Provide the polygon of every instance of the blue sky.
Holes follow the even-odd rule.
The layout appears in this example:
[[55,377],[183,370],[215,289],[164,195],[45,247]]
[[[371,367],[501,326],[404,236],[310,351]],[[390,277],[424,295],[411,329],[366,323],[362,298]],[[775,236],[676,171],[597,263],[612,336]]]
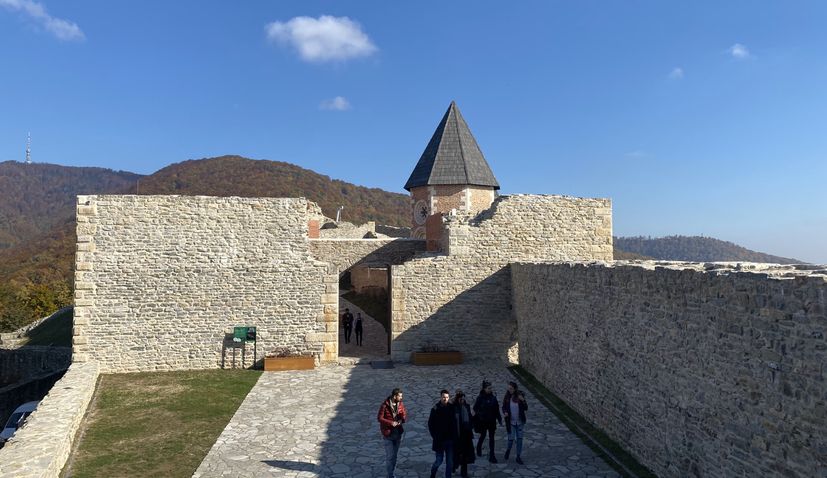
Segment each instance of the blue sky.
[[226,154],[290,162],[345,181],[399,192],[450,101],[456,99],[505,193],[538,193],[613,198],[615,235],[707,235],[762,251],[827,264],[827,23],[827,2],[735,2],[593,1],[571,2],[388,2],[384,1],[204,2],[141,2],[0,0],[0,160],[22,159],[27,131],[32,133],[34,161],[77,166],[98,166],[149,174],[173,162]]

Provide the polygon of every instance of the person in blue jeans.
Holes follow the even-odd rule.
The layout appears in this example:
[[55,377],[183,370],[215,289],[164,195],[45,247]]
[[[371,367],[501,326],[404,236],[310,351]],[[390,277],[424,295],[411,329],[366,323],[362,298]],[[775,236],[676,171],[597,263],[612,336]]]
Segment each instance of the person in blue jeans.
[[454,413],[454,408],[450,403],[450,395],[448,391],[444,389],[440,391],[440,400],[432,407],[428,422],[428,426],[429,432],[432,438],[432,449],[435,453],[435,460],[431,468],[430,478],[435,478],[438,469],[442,464],[444,459],[446,467],[445,470],[445,478],[451,478],[453,466],[454,443],[457,437],[457,426]]
[[395,388],[388,397],[381,405],[377,416],[380,426],[380,432],[382,436],[386,455],[386,460],[387,474],[388,478],[394,478],[394,474],[397,460],[398,453],[404,431],[402,424],[407,421],[407,412],[402,401],[403,393],[401,389]]
[[516,462],[519,464],[524,464],[521,455],[523,443],[523,435],[526,422],[526,412],[528,407],[524,393],[518,387],[517,382],[509,382],[508,386],[508,390],[504,398],[502,408],[503,415],[506,420],[506,425],[508,436],[508,443],[504,458],[508,461],[514,441],[516,441]]

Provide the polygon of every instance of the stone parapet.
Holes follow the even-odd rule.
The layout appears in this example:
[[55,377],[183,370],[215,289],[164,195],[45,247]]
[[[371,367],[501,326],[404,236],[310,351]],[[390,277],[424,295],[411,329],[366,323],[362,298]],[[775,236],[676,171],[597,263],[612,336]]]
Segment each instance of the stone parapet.
[[[328,265],[312,258],[308,248],[308,201],[302,198],[257,198],[186,196],[78,196],[78,247],[76,267],[74,346],[73,362],[96,361],[105,373],[118,372],[211,368],[219,367],[235,354],[231,337],[234,326],[257,326],[257,349],[259,361],[268,352],[280,351],[295,354],[329,355],[330,341],[326,339],[327,325],[318,319],[325,313],[323,301],[327,292]],[[241,364],[253,365],[253,346],[248,346]]]
[[96,363],[91,362],[83,364],[73,364],[60,381],[56,383],[49,393],[40,403],[37,409],[28,419],[26,423],[0,451],[0,476],[12,476],[18,478],[45,478],[58,477],[69,456],[77,432],[95,390],[99,369]]
[[459,212],[444,217],[443,252],[422,253],[401,265],[392,267],[392,353],[394,360],[408,361],[410,353],[426,345],[445,350],[460,350],[469,359],[515,359],[517,326],[511,314],[511,283],[509,263],[522,260],[612,260],[611,201],[607,199],[587,199],[562,196],[528,195],[499,196],[488,210],[478,213]]
[[824,382],[827,351],[827,266],[789,266],[743,263],[619,262],[609,263],[517,263],[511,265],[513,304],[518,330],[520,363],[546,386],[661,477],[703,476],[708,477],[757,476],[766,477],[827,476],[827,387]]

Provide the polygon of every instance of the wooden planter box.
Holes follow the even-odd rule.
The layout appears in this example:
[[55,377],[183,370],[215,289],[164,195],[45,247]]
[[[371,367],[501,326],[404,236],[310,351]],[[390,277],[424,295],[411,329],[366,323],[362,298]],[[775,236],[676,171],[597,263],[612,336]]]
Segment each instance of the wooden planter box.
[[303,370],[310,369],[314,369],[315,365],[315,358],[312,356],[298,356],[294,357],[264,357],[264,370],[267,371]]
[[463,361],[463,356],[462,352],[456,351],[445,351],[443,352],[412,352],[411,357],[411,362],[415,365],[446,365],[461,364]]

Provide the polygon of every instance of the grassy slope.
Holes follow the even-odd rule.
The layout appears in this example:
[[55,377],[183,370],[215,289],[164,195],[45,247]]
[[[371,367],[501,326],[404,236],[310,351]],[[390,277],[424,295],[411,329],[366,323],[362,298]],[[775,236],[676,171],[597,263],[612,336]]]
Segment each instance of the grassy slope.
[[72,345],[72,328],[73,314],[71,309],[58,314],[29,331],[26,335],[26,341],[21,345],[40,346],[51,346],[68,347]]
[[137,476],[189,477],[196,469],[262,372],[241,370],[201,370],[176,372],[105,375],[100,380],[95,400],[86,418],[86,429],[73,454],[70,473],[72,477],[122,477]]

